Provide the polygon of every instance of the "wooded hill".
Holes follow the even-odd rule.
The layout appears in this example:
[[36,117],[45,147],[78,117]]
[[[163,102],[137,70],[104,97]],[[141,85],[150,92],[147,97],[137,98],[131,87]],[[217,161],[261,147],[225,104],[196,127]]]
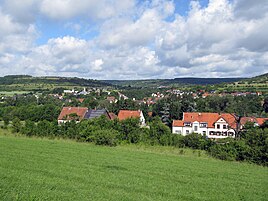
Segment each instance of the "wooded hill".
[[199,78],[189,77],[188,78],[184,78],[164,79],[155,79],[135,80],[104,80],[104,82],[119,86],[124,86],[143,87],[145,86],[150,87],[154,87],[169,86],[173,86],[192,85],[210,85],[226,83],[231,83],[239,81],[245,79],[243,78]]
[[0,91],[21,91],[19,90],[27,91],[38,90],[43,91],[61,87],[65,88],[80,87],[84,86],[85,87],[106,87],[111,86],[111,84],[96,80],[73,77],[58,77],[54,76],[40,77],[35,77],[28,75],[6,75],[8,76],[0,77]]

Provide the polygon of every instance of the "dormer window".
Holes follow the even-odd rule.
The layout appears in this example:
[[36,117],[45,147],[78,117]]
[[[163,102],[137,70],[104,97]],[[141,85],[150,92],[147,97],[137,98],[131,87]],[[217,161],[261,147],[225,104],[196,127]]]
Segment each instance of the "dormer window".
[[191,122],[184,122],[184,126],[187,127],[191,127]]
[[216,125],[217,129],[220,129],[220,124],[218,124]]
[[201,122],[200,124],[200,128],[206,128],[207,127],[207,123],[205,122]]
[[223,129],[227,129],[227,125],[223,125]]

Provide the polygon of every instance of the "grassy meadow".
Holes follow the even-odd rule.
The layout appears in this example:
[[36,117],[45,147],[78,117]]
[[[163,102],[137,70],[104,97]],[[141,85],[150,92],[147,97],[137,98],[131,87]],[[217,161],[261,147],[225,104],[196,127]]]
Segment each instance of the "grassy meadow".
[[28,138],[21,136],[5,135],[1,130],[0,139],[0,200],[117,200],[224,200],[268,200],[268,168],[249,164],[216,160],[209,157],[203,152],[195,152],[187,149],[183,155],[179,149],[168,147],[152,147],[125,145],[114,147],[105,147],[65,140],[55,140],[32,138]]

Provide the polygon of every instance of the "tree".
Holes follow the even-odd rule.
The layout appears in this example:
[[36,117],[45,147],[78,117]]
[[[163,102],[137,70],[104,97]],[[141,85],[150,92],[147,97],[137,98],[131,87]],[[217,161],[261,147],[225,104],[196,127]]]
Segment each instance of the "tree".
[[267,112],[268,114],[268,97],[267,97],[264,99],[263,108],[266,114]]
[[13,133],[17,133],[21,131],[22,126],[21,122],[19,118],[15,117],[12,122],[12,131]]
[[165,103],[163,107],[163,110],[161,112],[162,116],[161,114],[161,120],[165,125],[170,126],[171,122],[170,117],[169,107],[170,105],[169,103]]
[[8,115],[4,115],[2,119],[3,119],[4,123],[4,128],[8,128],[7,127],[9,124],[10,119]]
[[22,129],[21,132],[26,135],[28,136],[32,136],[36,134],[36,126],[34,122],[29,120],[26,120],[25,125]]

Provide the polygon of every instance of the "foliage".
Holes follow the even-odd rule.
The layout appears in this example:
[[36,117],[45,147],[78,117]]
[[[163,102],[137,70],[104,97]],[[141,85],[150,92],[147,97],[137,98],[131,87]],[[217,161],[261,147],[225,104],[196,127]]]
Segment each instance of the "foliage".
[[13,133],[17,133],[21,131],[22,126],[21,122],[19,118],[15,117],[12,121],[12,131]]
[[118,144],[118,138],[117,140],[118,132],[119,131],[114,130],[107,129],[103,130],[99,130],[93,131],[92,135],[93,137],[92,141],[97,145],[115,146]]
[[186,147],[189,147],[195,149],[202,149],[206,150],[210,145],[210,140],[206,139],[206,137],[201,135],[202,134],[193,133],[192,134],[186,135],[183,140],[183,142]]

